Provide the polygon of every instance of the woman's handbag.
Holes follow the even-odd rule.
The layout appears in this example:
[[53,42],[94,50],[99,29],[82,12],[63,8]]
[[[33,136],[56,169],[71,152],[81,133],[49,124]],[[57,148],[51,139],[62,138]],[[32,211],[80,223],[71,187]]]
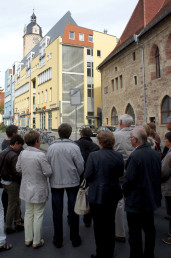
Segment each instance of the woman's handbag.
[[86,180],[84,179],[80,186],[79,190],[77,194],[76,203],[75,202],[74,212],[79,215],[84,215],[90,212],[90,207],[87,199],[88,193],[88,188],[90,187],[86,187]]

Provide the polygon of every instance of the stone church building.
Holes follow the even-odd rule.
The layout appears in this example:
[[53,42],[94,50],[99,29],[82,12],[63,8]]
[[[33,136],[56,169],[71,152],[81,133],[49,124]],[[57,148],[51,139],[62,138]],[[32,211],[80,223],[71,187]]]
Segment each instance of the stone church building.
[[168,116],[171,116],[171,0],[139,0],[132,15],[115,48],[108,56],[97,68],[101,71],[102,89],[102,99],[103,121],[103,125],[112,125],[116,126],[118,123],[118,117],[125,113],[132,115],[134,119],[134,124],[138,125],[152,121],[156,122],[157,130],[162,137],[166,129],[166,120]]

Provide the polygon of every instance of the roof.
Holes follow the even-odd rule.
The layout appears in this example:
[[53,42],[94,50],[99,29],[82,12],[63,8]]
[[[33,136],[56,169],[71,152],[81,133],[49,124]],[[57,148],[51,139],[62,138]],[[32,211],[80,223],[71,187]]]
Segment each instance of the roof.
[[39,27],[40,31],[39,30],[39,35],[42,36],[42,30],[40,26],[36,23],[36,15],[34,14],[34,10],[33,8],[33,13],[31,17],[31,21],[26,27],[26,34],[25,32],[26,36],[28,34],[34,34],[32,31],[33,26],[37,25]]
[[[65,29],[65,25],[68,23],[70,24],[77,25],[76,23],[71,16],[71,14],[69,10],[52,28],[44,37],[48,36],[50,37],[50,41],[49,44],[53,42],[54,40],[60,36],[62,37]],[[39,51],[40,41],[21,61],[21,63],[23,63],[25,65],[27,58],[30,52],[34,52],[35,53],[34,58],[38,55],[39,55]]]
[[170,14],[171,8],[171,0],[139,0],[136,7],[135,8],[128,23],[119,40],[118,43],[114,49],[98,67],[99,69],[108,62],[117,54],[127,47],[129,45],[135,41],[134,38],[134,34],[141,36],[158,23],[168,15]]

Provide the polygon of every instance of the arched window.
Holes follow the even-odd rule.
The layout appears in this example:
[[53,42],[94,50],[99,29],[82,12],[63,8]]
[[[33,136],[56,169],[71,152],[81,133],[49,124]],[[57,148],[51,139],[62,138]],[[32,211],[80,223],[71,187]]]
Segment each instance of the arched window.
[[118,116],[117,111],[115,107],[113,107],[111,114],[111,125],[118,125]]
[[156,78],[160,78],[161,77],[160,64],[160,56],[159,49],[157,46],[155,54],[156,66]]
[[166,123],[167,117],[171,116],[171,97],[167,96],[163,99],[161,107],[161,123],[164,124]]
[[131,105],[129,104],[128,103],[126,110],[126,112],[124,113],[128,114],[133,117],[133,124],[135,124],[135,114],[133,109]]

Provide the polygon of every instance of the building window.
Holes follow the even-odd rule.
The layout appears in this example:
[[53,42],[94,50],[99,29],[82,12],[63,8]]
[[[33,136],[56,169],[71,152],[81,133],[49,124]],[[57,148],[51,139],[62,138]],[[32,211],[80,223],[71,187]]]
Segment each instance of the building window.
[[136,86],[137,84],[137,76],[134,76],[134,82]]
[[119,76],[120,82],[120,88],[123,88],[123,79],[122,75]]
[[40,93],[38,93],[38,104],[40,104]]
[[84,41],[84,34],[83,33],[79,33],[79,39],[80,41]]
[[88,47],[87,51],[87,55],[93,56],[93,49],[89,49]]
[[42,93],[41,103],[43,103],[43,90]]
[[70,31],[69,34],[69,39],[74,40],[75,38],[75,32]]
[[47,88],[45,91],[45,102],[47,102]]
[[50,88],[49,97],[49,101],[52,101],[52,88]]
[[106,118],[106,123],[108,126],[108,118]]
[[89,38],[89,42],[93,42],[93,35],[89,35],[88,40]]
[[108,92],[108,86],[104,87],[104,94],[107,94]]
[[101,50],[97,50],[97,56],[101,57]]
[[111,86],[113,93],[114,91],[114,79],[112,79],[111,82]]
[[128,103],[126,110],[126,112],[125,113],[130,115],[131,117],[132,115],[133,120],[133,124],[135,124],[135,114],[133,109],[131,105],[129,104]]
[[87,96],[93,98],[94,96],[94,84],[88,84],[87,87]]
[[27,99],[27,110],[29,107],[29,96]]
[[116,77],[115,80],[116,89],[118,90],[118,77]]
[[115,71],[117,71],[117,67],[115,67]]
[[137,53],[133,52],[133,61],[137,60],[136,59],[136,54]]
[[162,124],[166,124],[166,122],[168,117],[171,116],[171,97],[167,96],[163,99],[161,107],[161,122]]
[[118,115],[115,107],[113,107],[111,115],[111,125],[118,125]]
[[160,56],[159,49],[157,46],[155,54],[156,66],[156,78],[160,78],[161,77],[160,64]]
[[94,76],[93,73],[93,62],[87,62],[87,76],[89,77],[93,77]]

